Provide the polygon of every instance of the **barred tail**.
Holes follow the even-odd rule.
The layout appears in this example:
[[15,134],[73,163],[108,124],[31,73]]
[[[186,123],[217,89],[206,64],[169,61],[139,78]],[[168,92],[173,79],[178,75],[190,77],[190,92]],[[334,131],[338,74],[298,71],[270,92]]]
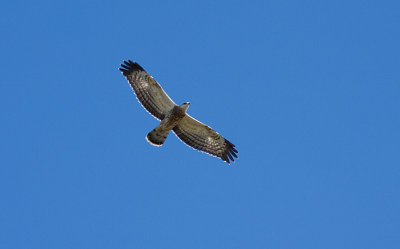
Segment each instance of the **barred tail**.
[[155,146],[161,146],[165,141],[168,135],[169,131],[163,132],[162,131],[158,129],[158,127],[154,129],[149,133],[147,134],[146,139],[149,143]]

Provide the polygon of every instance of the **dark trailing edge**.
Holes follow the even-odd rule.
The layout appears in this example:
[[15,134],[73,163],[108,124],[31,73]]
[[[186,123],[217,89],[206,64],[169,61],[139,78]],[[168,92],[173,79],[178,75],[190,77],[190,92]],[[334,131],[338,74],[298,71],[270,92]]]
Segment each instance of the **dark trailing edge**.
[[119,65],[122,66],[119,69],[123,74],[125,77],[132,73],[132,72],[139,71],[145,71],[139,64],[130,60],[126,61],[124,61],[124,63]]

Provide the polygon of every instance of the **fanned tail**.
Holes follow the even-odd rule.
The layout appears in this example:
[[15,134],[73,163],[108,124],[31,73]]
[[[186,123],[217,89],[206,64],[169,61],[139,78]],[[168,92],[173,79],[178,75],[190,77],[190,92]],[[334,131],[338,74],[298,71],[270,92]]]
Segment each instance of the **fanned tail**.
[[155,146],[161,146],[165,141],[168,135],[169,131],[164,132],[159,129],[158,130],[158,127],[154,129],[149,133],[147,134],[146,139],[149,143]]

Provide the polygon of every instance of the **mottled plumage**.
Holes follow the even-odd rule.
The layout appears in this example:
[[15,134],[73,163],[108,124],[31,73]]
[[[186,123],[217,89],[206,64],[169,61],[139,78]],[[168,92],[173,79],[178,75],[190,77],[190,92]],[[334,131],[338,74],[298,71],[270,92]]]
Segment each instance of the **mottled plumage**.
[[227,163],[234,161],[234,157],[237,158],[237,152],[234,145],[208,126],[196,120],[186,113],[189,106],[188,101],[179,106],[172,101],[162,88],[138,63],[128,60],[123,63],[119,69],[127,79],[134,91],[139,101],[148,112],[161,121],[159,125],[148,134],[146,138],[152,145],[161,146],[167,137],[170,129],[185,143],[193,148],[207,153],[220,158]]

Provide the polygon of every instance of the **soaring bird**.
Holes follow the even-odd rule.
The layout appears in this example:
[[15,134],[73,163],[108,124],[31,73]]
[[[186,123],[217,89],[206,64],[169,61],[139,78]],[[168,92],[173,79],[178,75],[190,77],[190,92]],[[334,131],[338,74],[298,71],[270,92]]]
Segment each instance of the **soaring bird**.
[[134,91],[138,100],[148,112],[161,121],[157,127],[147,134],[146,138],[149,143],[155,146],[161,146],[165,141],[171,129],[175,133],[177,137],[190,147],[220,158],[229,164],[237,157],[236,153],[238,153],[234,145],[211,128],[195,119],[186,113],[190,103],[186,102],[178,106],[171,99],[153,77],[149,74],[136,62],[129,60],[122,63],[119,69],[126,78]]

